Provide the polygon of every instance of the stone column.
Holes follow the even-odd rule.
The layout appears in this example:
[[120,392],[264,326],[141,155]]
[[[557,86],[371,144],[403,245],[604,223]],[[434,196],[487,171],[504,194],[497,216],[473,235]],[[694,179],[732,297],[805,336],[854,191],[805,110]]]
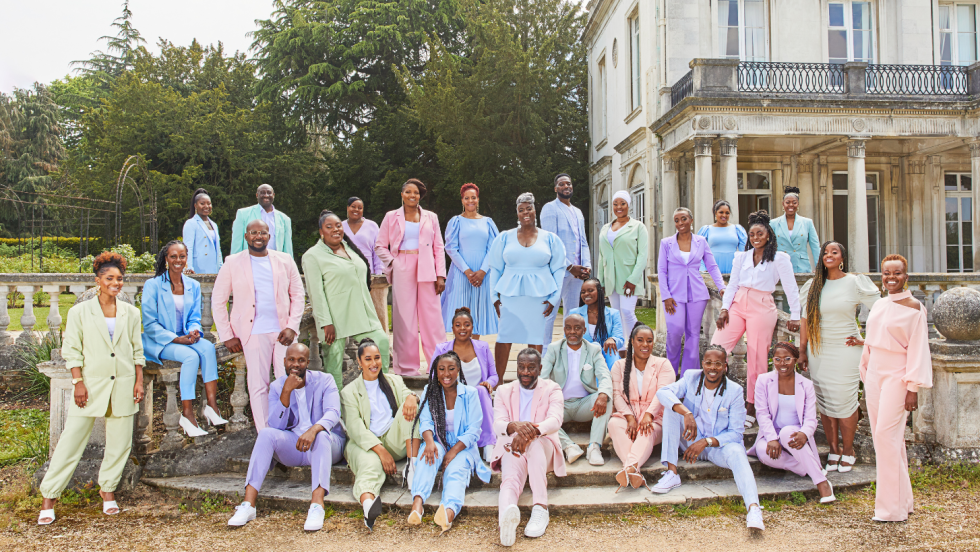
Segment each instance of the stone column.
[[927,243],[931,244],[931,255],[928,260],[930,265],[926,268],[931,272],[942,272],[941,253],[943,246],[941,235],[945,230],[943,175],[941,159],[941,155],[933,155],[928,158],[930,170],[928,172],[926,184],[927,195],[926,199],[930,209],[930,220],[926,226],[930,230]]
[[865,163],[865,150],[866,138],[851,138],[847,143],[848,165],[848,247],[850,254],[850,270],[854,272],[869,272],[868,227]]
[[965,461],[975,462],[980,455],[980,419],[978,412],[980,392],[980,292],[972,288],[959,287],[950,289],[939,296],[932,309],[937,331],[945,339],[931,339],[930,344],[933,372],[932,390],[920,389],[920,411],[924,410],[923,391],[927,391],[931,397],[929,413],[931,420],[919,416],[913,419],[913,430],[917,437],[921,434],[923,441],[930,442],[934,438],[939,445],[938,460]]
[[17,286],[17,291],[23,294],[24,298],[24,311],[21,318],[21,323],[24,330],[18,340],[24,342],[30,342],[33,328],[36,323],[36,318],[33,309],[33,298],[35,291],[34,286]]
[[62,322],[62,318],[60,314],[59,306],[59,302],[61,290],[61,286],[57,285],[46,285],[41,288],[49,294],[49,313],[46,319],[49,329],[49,333],[53,338],[57,338],[60,334],[60,326]]
[[817,222],[815,215],[816,211],[816,196],[813,189],[813,159],[801,157],[797,159],[797,180],[800,191],[799,214],[812,219]]
[[[722,189],[721,198],[727,200],[731,206],[731,216],[730,221],[737,225],[739,221],[737,177],[737,146],[738,136],[724,136],[719,139],[720,155],[721,161],[719,165],[720,180],[722,184],[721,189]],[[712,217],[711,221],[702,224],[709,224],[714,222]],[[702,223],[697,226],[700,227]]]
[[678,157],[667,154],[664,154],[662,158],[663,168],[663,181],[661,189],[661,193],[662,235],[671,235],[670,231],[673,227],[672,219],[674,211],[679,205],[678,174],[679,165],[680,161]]
[[11,290],[9,286],[0,286],[0,346],[6,346],[12,344],[13,340],[7,331],[10,321],[10,317],[7,308],[7,297]]
[[924,260],[926,255],[924,229],[925,222],[924,217],[923,201],[925,184],[924,180],[925,166],[924,160],[920,158],[910,158],[907,163],[909,178],[909,201],[911,209],[911,241],[909,249],[910,254],[908,260],[912,272],[925,272]]
[[216,339],[212,334],[211,329],[214,322],[213,317],[211,300],[213,291],[213,284],[201,284],[201,291],[202,295],[201,302],[201,316],[202,334],[204,338],[213,341]]
[[973,266],[974,271],[980,270],[980,237],[980,138],[973,140],[969,145],[971,158],[971,173],[973,185],[972,202],[973,238],[972,237],[974,259]]
[[712,223],[711,209],[713,201],[712,187],[713,183],[712,172],[712,145],[713,137],[698,137],[694,139],[695,165],[695,180],[694,197],[692,202],[694,219],[694,228],[698,228],[702,225]]

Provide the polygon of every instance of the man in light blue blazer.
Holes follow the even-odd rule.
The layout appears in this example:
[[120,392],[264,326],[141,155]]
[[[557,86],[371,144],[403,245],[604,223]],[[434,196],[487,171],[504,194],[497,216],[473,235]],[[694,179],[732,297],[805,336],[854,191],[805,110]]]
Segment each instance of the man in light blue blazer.
[[[777,249],[788,254],[792,260],[794,273],[813,273],[813,266],[807,253],[808,245],[814,261],[819,263],[820,241],[811,219],[798,215],[799,201],[799,189],[795,187],[786,187],[782,205],[784,210],[784,215],[771,220],[771,226],[777,237]],[[788,228],[792,223],[792,231]]]
[[267,247],[268,249],[285,253],[292,257],[293,251],[291,219],[283,213],[275,209],[273,205],[275,194],[271,185],[263,184],[258,187],[256,195],[259,204],[239,209],[232,227],[231,250],[232,255],[246,250],[248,246],[245,237],[245,231],[248,224],[254,220],[261,219],[268,225],[270,234]]

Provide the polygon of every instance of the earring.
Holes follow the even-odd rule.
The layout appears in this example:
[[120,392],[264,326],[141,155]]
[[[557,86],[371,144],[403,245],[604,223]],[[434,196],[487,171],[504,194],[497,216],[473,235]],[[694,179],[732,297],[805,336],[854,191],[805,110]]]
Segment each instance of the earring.
[[840,269],[838,270],[844,271],[844,264],[845,263],[841,262],[838,268]]
[[908,290],[908,284],[907,280],[906,280],[903,286],[903,290]]

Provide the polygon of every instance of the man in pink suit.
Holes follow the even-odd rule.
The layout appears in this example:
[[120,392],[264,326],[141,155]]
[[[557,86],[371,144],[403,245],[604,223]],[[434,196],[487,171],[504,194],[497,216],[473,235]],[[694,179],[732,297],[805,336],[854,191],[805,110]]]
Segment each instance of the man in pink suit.
[[534,348],[525,348],[517,357],[517,381],[502,385],[496,389],[493,430],[498,437],[490,462],[493,471],[502,473],[499,500],[499,514],[500,538],[502,546],[512,546],[516,538],[516,529],[520,522],[520,513],[517,503],[527,480],[532,490],[533,505],[531,517],[525,529],[525,536],[535,538],[543,535],[549,523],[547,488],[547,472],[552,471],[559,477],[565,476],[564,459],[557,434],[563,422],[564,400],[561,387],[553,381],[539,378],[541,370],[541,356]]
[[[243,352],[247,367],[247,383],[253,417],[257,432],[267,426],[270,379],[270,367],[274,368],[276,379],[285,375],[284,360],[287,346],[295,341],[305,304],[305,295],[302,279],[291,255],[268,249],[269,233],[267,224],[261,220],[254,220],[246,226],[245,237],[248,249],[227,257],[216,278],[212,298],[212,311],[219,338],[231,352]],[[227,302],[232,295],[235,299],[229,316]]]

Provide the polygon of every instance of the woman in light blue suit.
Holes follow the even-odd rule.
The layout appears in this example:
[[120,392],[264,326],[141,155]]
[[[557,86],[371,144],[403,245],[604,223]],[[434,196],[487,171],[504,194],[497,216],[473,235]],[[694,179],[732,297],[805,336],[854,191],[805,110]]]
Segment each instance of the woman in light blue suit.
[[196,396],[196,381],[199,368],[202,374],[208,406],[204,410],[205,416],[212,425],[220,425],[228,422],[218,415],[217,398],[217,365],[215,347],[210,341],[201,338],[201,288],[198,282],[182,274],[187,262],[187,248],[181,241],[170,241],[158,254],[155,273],[155,277],[145,283],[142,296],[143,346],[146,358],[157,363],[167,360],[181,362],[181,369],[179,382],[183,414],[179,422],[180,426],[191,438],[208,434],[198,426],[193,407],[193,401]]
[[784,187],[783,209],[785,214],[771,221],[771,226],[777,236],[777,249],[788,254],[792,261],[794,273],[813,273],[813,268],[806,250],[808,245],[814,260],[819,263],[820,242],[816,231],[811,219],[798,215],[799,201],[799,187]]
[[[619,350],[624,347],[625,341],[620,312],[609,307],[605,307],[605,292],[597,278],[590,278],[583,283],[580,295],[581,306],[571,310],[568,315],[579,314],[586,320],[587,330],[584,336],[587,342],[599,344],[602,348],[607,367],[611,370],[613,363],[620,358]],[[598,316],[601,311],[603,316]]]
[[187,260],[186,269],[188,273],[207,274],[216,274],[223,264],[223,259],[220,246],[220,238],[217,224],[208,217],[212,211],[211,199],[205,189],[199,188],[192,197],[191,205],[192,217],[184,222],[182,239],[187,251]]

